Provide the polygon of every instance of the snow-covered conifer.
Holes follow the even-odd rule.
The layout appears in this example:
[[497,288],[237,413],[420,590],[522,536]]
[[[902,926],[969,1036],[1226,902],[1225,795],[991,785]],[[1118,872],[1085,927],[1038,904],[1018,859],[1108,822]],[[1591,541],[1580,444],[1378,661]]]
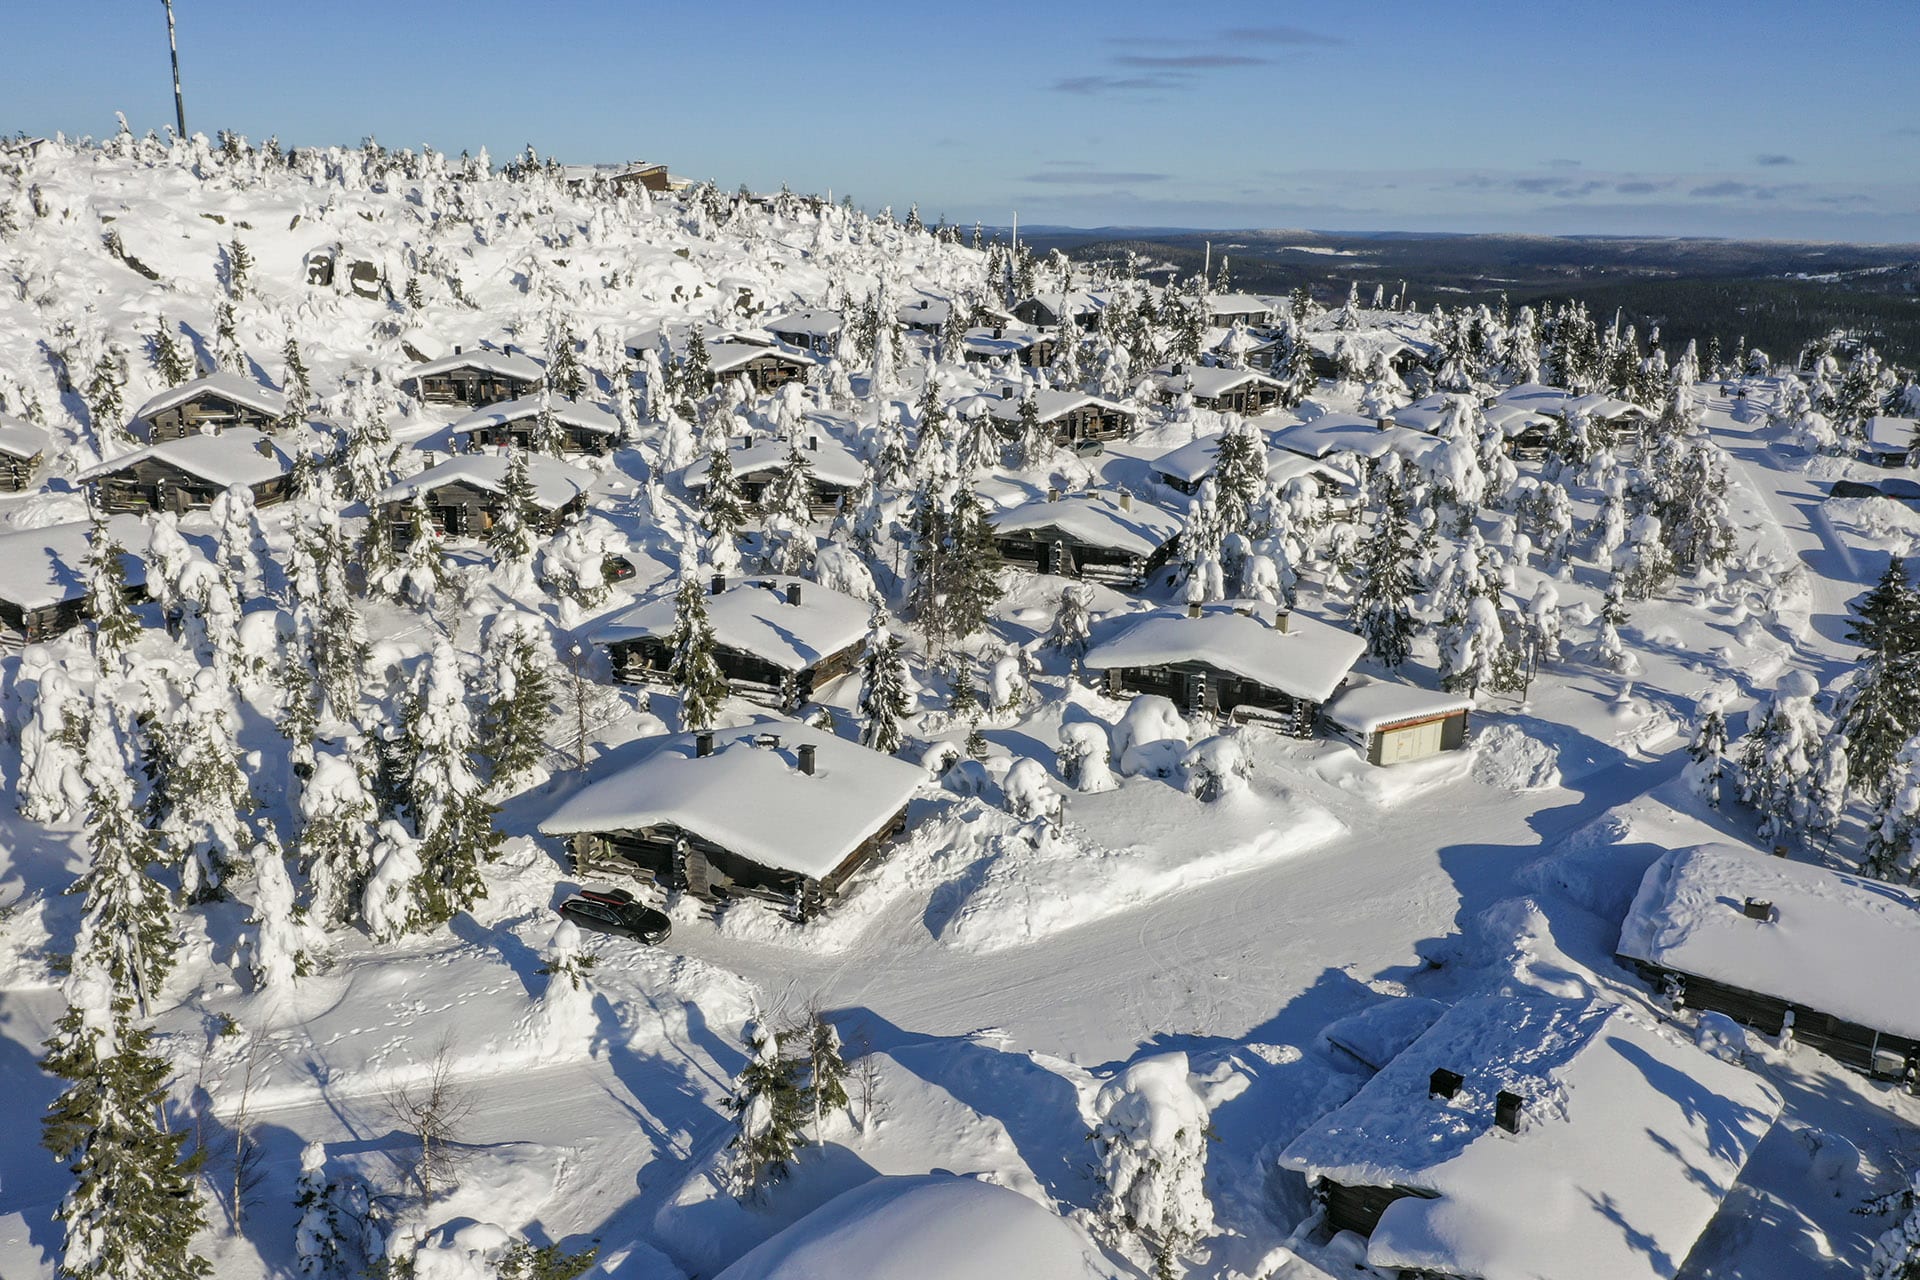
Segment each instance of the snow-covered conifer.
[[546,623],[536,615],[516,610],[497,613],[489,626],[483,662],[486,678],[485,705],[481,718],[480,754],[491,762],[490,786],[495,795],[507,795],[519,789],[546,755],[546,735],[553,718],[552,671],[556,664],[551,636]]
[[105,668],[117,663],[141,634],[141,625],[128,602],[124,559],[126,552],[110,530],[104,518],[96,515],[88,539],[88,548],[80,569],[86,586],[83,609],[93,624],[95,656]]
[[533,579],[533,558],[538,545],[538,510],[534,503],[535,492],[527,452],[515,449],[502,481],[499,513],[487,532],[487,543],[497,569],[525,586],[531,586]]
[[262,566],[266,556],[266,539],[260,523],[253,491],[244,484],[234,484],[215,497],[209,512],[217,527],[217,543],[221,565],[229,572],[232,587],[237,597],[244,599],[258,594],[262,583]]
[[1187,1054],[1176,1052],[1141,1059],[1104,1084],[1092,1101],[1090,1137],[1097,1153],[1096,1176],[1102,1189],[1098,1215],[1105,1237],[1165,1278],[1178,1275],[1183,1262],[1215,1229],[1213,1210],[1204,1185],[1210,1122],[1208,1102],[1191,1078]]
[[762,1030],[749,1041],[749,1055],[728,1105],[737,1118],[738,1128],[730,1147],[733,1153],[729,1176],[734,1194],[741,1200],[758,1196],[768,1184],[784,1178],[801,1145],[802,1127],[807,1115],[798,1078],[802,1060],[782,1056],[777,1035]]
[[164,768],[154,787],[164,798],[165,809],[158,817],[158,831],[166,861],[177,867],[182,891],[191,902],[223,897],[228,879],[244,864],[253,840],[246,826],[255,806],[239,751],[232,687],[213,670],[203,669],[194,676],[165,732]]
[[305,972],[309,963],[306,930],[280,845],[268,826],[261,842],[252,848],[250,860],[255,873],[253,909],[247,921],[251,931],[246,940],[248,964],[257,989],[287,987]]
[[155,372],[168,387],[178,386],[193,378],[193,368],[187,357],[183,354],[173,326],[162,314],[157,320],[155,329],[148,342],[149,356]]
[[1804,672],[1792,671],[1780,681],[1772,696],[1754,711],[1742,749],[1741,798],[1761,816],[1760,837],[1763,841],[1780,840],[1805,829],[1810,818],[1809,786],[1823,737],[1811,699],[1818,686]]
[[888,754],[899,749],[902,739],[902,722],[911,709],[906,684],[907,674],[899,640],[888,627],[885,612],[876,604],[870,621],[869,632],[862,658],[862,685],[859,708],[866,719],[860,738],[863,745]]
[[487,894],[481,867],[494,856],[501,837],[492,826],[493,806],[484,799],[482,783],[475,773],[476,731],[466,700],[466,684],[458,656],[446,640],[438,640],[418,676],[405,723],[406,753],[411,762],[405,805],[419,843],[420,872],[415,924],[429,927],[444,922]]
[[310,918],[321,926],[344,925],[362,916],[366,887],[375,869],[379,813],[374,795],[376,767],[371,744],[361,735],[350,735],[338,748],[313,753],[309,775],[298,790],[296,852],[308,885],[307,907]]
[[[83,751],[87,744],[90,713],[88,701],[64,670],[45,661],[33,662],[36,678],[27,680],[27,661],[23,657],[23,670],[15,686],[30,682],[32,693],[31,716],[21,728],[19,739],[18,808],[24,819],[40,823],[64,822],[84,811],[89,799],[83,771]],[[45,651],[31,648],[28,655],[43,655]]]
[[715,654],[716,642],[696,564],[684,567],[676,593],[674,622],[667,641],[670,655],[668,674],[681,698],[680,718],[682,730],[699,730],[711,727],[728,693],[728,681],[719,668]]
[[1352,606],[1356,630],[1367,640],[1368,652],[1391,669],[1408,658],[1417,632],[1412,603],[1419,586],[1410,562],[1411,552],[1405,537],[1407,522],[1405,502],[1396,484],[1390,489],[1358,554],[1358,582]]
[[1690,763],[1687,770],[1687,779],[1694,791],[1716,810],[1721,801],[1721,780],[1724,774],[1728,737],[1722,700],[1717,698],[1703,699],[1696,728],[1687,748]]
[[440,536],[428,514],[423,495],[416,494],[408,509],[409,533],[399,572],[399,590],[406,598],[422,608],[433,608],[441,591],[450,588],[454,581],[453,572],[446,559]]

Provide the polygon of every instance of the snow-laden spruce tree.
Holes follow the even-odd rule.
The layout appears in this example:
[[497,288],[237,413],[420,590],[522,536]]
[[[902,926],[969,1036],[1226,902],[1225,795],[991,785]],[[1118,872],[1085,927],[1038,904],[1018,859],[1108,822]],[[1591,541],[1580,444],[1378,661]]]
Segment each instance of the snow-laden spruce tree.
[[1812,699],[1817,690],[1816,682],[1804,672],[1795,670],[1782,677],[1770,698],[1754,710],[1742,749],[1741,798],[1761,816],[1759,838],[1763,841],[1783,840],[1807,827],[1810,815],[1810,781],[1824,736]]
[[1090,721],[1077,721],[1062,725],[1060,732],[1060,743],[1056,759],[1062,778],[1083,793],[1095,793],[1113,790],[1117,786],[1111,770],[1112,747],[1105,725]]
[[701,525],[710,543],[723,543],[730,548],[734,546],[740,531],[745,526],[747,515],[745,501],[732,465],[730,454],[723,443],[710,452],[706,483],[702,494]]
[[394,940],[410,931],[427,927],[429,909],[420,890],[423,869],[419,840],[398,819],[380,821],[371,853],[370,872],[360,894],[359,913],[371,938],[377,942]]
[[285,409],[278,425],[283,430],[292,430],[300,427],[306,420],[313,403],[311,376],[296,338],[289,333],[282,351],[283,375],[282,389]]
[[1635,664],[1632,656],[1626,652],[1619,628],[1629,620],[1622,590],[1616,576],[1609,580],[1599,614],[1599,624],[1594,649],[1594,661],[1617,671],[1627,671]]
[[408,508],[409,529],[407,545],[398,572],[398,593],[421,609],[433,609],[440,593],[453,585],[454,577],[445,555],[440,536],[429,517],[423,494],[416,494]]
[[1863,648],[1850,685],[1841,697],[1836,719],[1838,730],[1846,736],[1852,787],[1873,802],[1885,797],[1894,756],[1920,729],[1920,595],[1909,585],[1903,558],[1894,555],[1874,588],[1858,601],[1847,639]]
[[862,728],[860,742],[872,749],[890,754],[899,749],[902,741],[902,724],[911,707],[907,686],[907,673],[900,640],[889,628],[884,610],[876,603],[870,619],[869,631],[862,656],[862,684],[859,708],[866,721]]
[[1439,639],[1440,659],[1439,670],[1442,687],[1449,691],[1475,694],[1483,687],[1496,688],[1505,683],[1501,677],[1500,660],[1505,644],[1504,628],[1493,600],[1483,595],[1476,595],[1466,602],[1464,613],[1442,621]]
[[755,1198],[771,1183],[785,1178],[801,1144],[808,1111],[800,1080],[804,1059],[783,1056],[778,1034],[764,1028],[750,1034],[748,1060],[739,1077],[728,1105],[736,1117],[738,1128],[729,1148],[733,1153],[727,1175],[734,1195],[741,1199]]
[[24,656],[15,691],[30,685],[31,715],[21,729],[19,740],[19,769],[16,787],[18,810],[25,819],[39,823],[64,822],[85,811],[89,796],[84,776],[83,752],[87,744],[90,710],[88,699],[63,668],[51,665],[44,649],[28,649],[31,665]]
[[811,571],[816,545],[809,529],[814,474],[811,462],[795,436],[789,439],[782,461],[769,482],[762,499],[761,512],[767,567],[773,572],[804,576]]
[[1090,641],[1092,589],[1077,583],[1063,587],[1052,625],[1044,641],[1045,647],[1062,651],[1075,660],[1084,657]]
[[1862,872],[1880,879],[1911,884],[1920,879],[1920,735],[1914,736],[1896,754],[1886,776],[1885,789],[1871,816],[1862,861]]
[[148,339],[147,346],[150,363],[159,379],[169,388],[180,386],[194,376],[193,367],[187,355],[183,353],[173,325],[163,314],[157,317],[154,331]]
[[350,383],[347,395],[346,429],[341,465],[350,499],[367,505],[370,512],[376,510],[378,496],[393,480],[392,463],[395,447],[386,419],[385,407],[369,376],[362,370],[361,377]]
[[1725,757],[1729,741],[1724,712],[1724,694],[1714,693],[1700,699],[1696,726],[1687,748],[1689,760],[1685,776],[1692,790],[1704,799],[1711,808],[1718,809],[1721,799],[1721,781],[1725,771]]
[[1875,1241],[1863,1280],[1917,1280],[1920,1276],[1920,1169],[1908,1174],[1908,1184],[1899,1190],[1871,1201],[1866,1207],[1867,1212],[1897,1214],[1895,1223]]
[[405,724],[406,755],[411,762],[406,807],[419,847],[420,872],[416,893],[415,925],[426,928],[442,923],[487,894],[481,867],[494,856],[501,837],[493,827],[493,806],[484,799],[484,786],[475,773],[476,732],[459,658],[449,642],[441,638],[418,673]]
[[514,448],[502,481],[499,511],[487,533],[487,544],[497,570],[509,580],[509,592],[522,595],[534,585],[533,560],[539,542],[538,529],[539,514],[534,502],[535,493],[527,451]]
[[371,1198],[365,1183],[355,1175],[327,1176],[325,1146],[318,1141],[306,1143],[301,1152],[295,1206],[300,1212],[295,1229],[296,1274],[306,1280],[358,1280],[379,1250],[371,1238]]
[[225,897],[227,883],[246,863],[246,855],[254,840],[248,828],[255,807],[237,740],[237,720],[231,686],[208,668],[195,674],[164,730],[164,766],[153,787],[166,803],[157,825],[163,860],[177,869],[183,895],[195,902]]
[[348,924],[362,917],[363,894],[374,869],[379,812],[375,794],[375,759],[372,745],[365,737],[353,733],[336,747],[312,754],[309,775],[298,790],[296,853],[307,880],[309,917],[323,927]]
[[263,832],[263,839],[252,848],[249,860],[254,870],[253,909],[246,922],[249,931],[243,940],[249,969],[257,989],[287,988],[307,972],[310,962],[309,932],[299,905],[280,844],[269,825]]
[[1263,496],[1266,485],[1266,448],[1250,422],[1235,419],[1221,436],[1214,476],[1216,504],[1223,533],[1246,533],[1251,529],[1253,512]]
[[838,1030],[817,1008],[810,1008],[800,1025],[791,1035],[799,1044],[805,1074],[801,1083],[803,1108],[812,1124],[816,1144],[824,1141],[823,1130],[826,1119],[837,1112],[846,1112],[851,1104],[846,1085],[848,1071]]
[[128,602],[124,559],[126,551],[111,531],[104,517],[96,513],[88,538],[88,549],[82,561],[81,570],[86,590],[83,602],[83,611],[92,624],[94,652],[103,672],[119,670],[126,653],[139,638],[143,627]]
[[1090,1138],[1097,1153],[1096,1177],[1101,1187],[1097,1223],[1108,1241],[1135,1259],[1150,1264],[1157,1278],[1172,1280],[1215,1228],[1213,1211],[1204,1183],[1208,1142],[1211,1138],[1208,1102],[1192,1081],[1186,1053],[1175,1052],[1140,1059],[1103,1085],[1092,1101]]
[[710,729],[728,694],[728,682],[717,663],[715,634],[707,611],[697,563],[691,562],[684,566],[676,593],[674,621],[666,643],[670,651],[668,677],[681,697],[680,726],[685,731]]
[[219,564],[227,570],[235,595],[244,600],[260,593],[267,549],[265,535],[260,523],[252,490],[244,484],[234,484],[215,497],[209,512],[216,525]]
[[519,610],[502,610],[489,624],[483,660],[486,682],[480,734],[480,754],[491,762],[490,789],[497,796],[516,792],[545,758],[547,747],[546,736],[554,718],[552,673],[557,665],[550,628],[541,617]]
[[1391,669],[1409,658],[1418,629],[1412,605],[1420,585],[1413,571],[1411,561],[1412,549],[1407,540],[1408,517],[1405,499],[1397,483],[1387,488],[1369,533],[1359,548],[1356,589],[1351,610],[1357,632],[1366,639],[1369,654]]

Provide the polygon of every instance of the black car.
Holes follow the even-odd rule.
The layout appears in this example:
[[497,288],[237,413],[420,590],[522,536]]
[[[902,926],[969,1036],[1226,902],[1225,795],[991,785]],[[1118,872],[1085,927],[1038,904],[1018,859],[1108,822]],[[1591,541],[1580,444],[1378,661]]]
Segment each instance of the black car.
[[671,920],[663,912],[636,902],[627,890],[611,890],[584,890],[564,900],[557,909],[562,916],[583,928],[631,938],[649,945],[664,942],[671,934]]
[[608,583],[623,582],[633,578],[637,572],[636,567],[628,557],[615,554],[606,556],[603,561],[603,580]]

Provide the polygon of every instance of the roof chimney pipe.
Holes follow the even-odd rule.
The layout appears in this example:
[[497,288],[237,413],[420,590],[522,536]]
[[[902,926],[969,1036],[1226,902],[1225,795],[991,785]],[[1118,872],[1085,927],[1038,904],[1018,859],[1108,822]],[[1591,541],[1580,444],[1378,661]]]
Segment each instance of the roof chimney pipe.
[[1202,603],[1196,600],[1188,602],[1188,617],[1196,619],[1202,617]]
[[802,601],[802,583],[794,582],[788,586],[786,594],[786,601],[789,606],[798,607]]
[[714,736],[712,732],[703,731],[697,734],[695,739],[696,757],[701,758],[709,757],[713,754]]
[[1464,1078],[1458,1073],[1446,1068],[1436,1068],[1430,1075],[1430,1096],[1442,1099],[1452,1099],[1464,1082]]
[[725,574],[714,574],[711,581],[711,593],[716,596],[725,592],[729,583]]
[[1762,922],[1770,922],[1773,916],[1773,903],[1769,900],[1749,897],[1744,900],[1743,913],[1747,918]]
[[798,746],[797,751],[799,768],[802,773],[809,776],[815,776],[817,767],[816,762],[817,749],[815,745],[810,743],[803,743]]
[[1523,1099],[1518,1095],[1506,1090],[1500,1090],[1496,1097],[1496,1109],[1495,1120],[1498,1127],[1510,1133],[1518,1133],[1523,1105]]

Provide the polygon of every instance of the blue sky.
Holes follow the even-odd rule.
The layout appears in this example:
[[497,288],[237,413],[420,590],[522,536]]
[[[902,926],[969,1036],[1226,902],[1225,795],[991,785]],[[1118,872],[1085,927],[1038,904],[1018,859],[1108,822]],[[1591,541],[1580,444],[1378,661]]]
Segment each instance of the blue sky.
[[[1678,234],[1920,241],[1920,83],[1912,62],[1920,18],[1914,0],[1854,0],[1829,8],[1784,0],[1693,0],[1676,6],[1627,0],[1453,0],[1333,5],[1215,3],[1205,8],[1134,2],[918,3],[503,3],[493,0],[176,1],[190,127],[307,144],[378,138],[389,145],[491,150],[496,159],[528,143],[568,161],[667,160],[677,172],[736,185],[850,193],[868,208],[918,201],[927,219],[1064,224]],[[161,6],[153,0],[97,0],[9,13],[0,131],[108,133],[118,108],[142,131],[172,122]]]

